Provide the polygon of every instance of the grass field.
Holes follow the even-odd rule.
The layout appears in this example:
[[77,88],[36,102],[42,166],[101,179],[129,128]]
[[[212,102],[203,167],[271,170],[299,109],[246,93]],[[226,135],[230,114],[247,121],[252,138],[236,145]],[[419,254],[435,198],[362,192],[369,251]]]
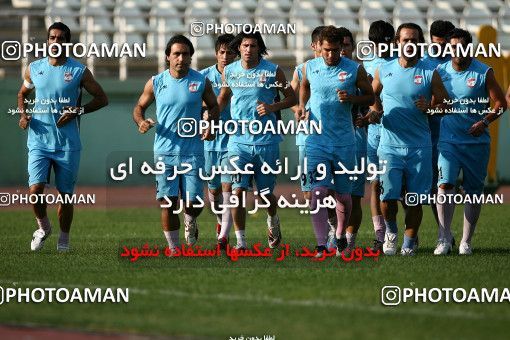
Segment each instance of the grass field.
[[[438,258],[432,255],[437,231],[430,210],[426,207],[420,237],[420,249],[418,255],[412,258],[398,256],[354,263],[342,263],[336,259],[320,263],[311,263],[302,259],[289,259],[287,265],[266,260],[231,262],[223,258],[208,263],[199,259],[191,260],[178,267],[167,258],[145,259],[132,263],[120,257],[121,247],[125,242],[165,242],[157,221],[157,210],[147,209],[111,210],[107,213],[96,209],[76,210],[71,239],[73,250],[67,254],[58,254],[55,249],[58,232],[54,232],[40,253],[31,253],[29,245],[35,223],[30,210],[7,210],[1,212],[0,287],[130,287],[130,301],[126,304],[25,304],[9,303],[0,306],[0,324],[21,325],[111,333],[217,338],[275,335],[277,339],[384,338],[483,338],[508,338],[510,304],[408,303],[394,307],[383,306],[380,301],[381,287],[388,285],[424,288],[430,287],[499,288],[509,287],[510,268],[509,255],[510,235],[507,231],[510,213],[506,206],[487,206],[482,208],[482,215],[474,241],[475,254],[470,257],[451,256]],[[313,235],[309,219],[292,212],[280,211],[284,238],[298,240],[313,247]],[[248,241],[265,241],[265,216],[261,214],[249,220]],[[373,232],[367,208],[358,239],[361,246],[370,246]],[[199,220],[202,235],[212,237],[214,222],[211,213],[203,213]],[[457,208],[454,229],[456,237],[460,241],[462,209]],[[50,208],[50,219],[56,222],[56,211]]]

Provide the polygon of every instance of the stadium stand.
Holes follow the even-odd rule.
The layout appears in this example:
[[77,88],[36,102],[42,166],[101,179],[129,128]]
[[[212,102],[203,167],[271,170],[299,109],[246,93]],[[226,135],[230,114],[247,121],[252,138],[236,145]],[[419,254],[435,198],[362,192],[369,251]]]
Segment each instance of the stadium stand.
[[[171,35],[182,33],[190,35],[190,26],[194,21],[206,24],[234,24],[249,23],[253,24],[272,23],[281,24],[296,23],[296,35],[268,35],[264,37],[270,50],[270,58],[277,58],[279,63],[289,67],[310,55],[309,44],[309,34],[315,26],[332,24],[349,28],[357,40],[366,39],[369,25],[375,20],[389,20],[396,26],[403,22],[412,21],[421,25],[428,39],[428,26],[436,19],[448,20],[471,31],[477,41],[476,33],[481,25],[491,25],[498,31],[498,40],[506,51],[510,50],[510,0],[365,0],[203,0],[12,0],[1,0],[0,36],[3,41],[8,40],[44,42],[46,28],[52,21],[63,20],[73,31],[73,42],[110,44],[114,42],[147,43],[147,58],[139,64],[146,68],[163,66],[160,59],[164,45]],[[194,37],[197,50],[194,66],[208,64],[212,55],[211,51],[216,34],[205,37]],[[97,60],[88,62],[97,63],[96,70],[112,76],[118,74],[119,61],[102,62]],[[2,75],[20,74],[15,66],[20,64],[1,61]]]

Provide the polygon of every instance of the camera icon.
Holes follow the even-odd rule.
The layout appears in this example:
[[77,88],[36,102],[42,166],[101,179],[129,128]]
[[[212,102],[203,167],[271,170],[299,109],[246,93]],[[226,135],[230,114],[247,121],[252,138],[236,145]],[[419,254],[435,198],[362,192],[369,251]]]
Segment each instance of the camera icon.
[[361,61],[369,61],[374,60],[376,56],[375,49],[376,45],[374,42],[366,40],[361,40],[363,41],[359,41],[356,45],[356,54],[357,58]]
[[0,193],[0,206],[9,206],[11,203],[11,195],[8,193]]
[[405,204],[408,206],[417,206],[419,203],[419,197],[418,193],[406,193],[404,200]]
[[187,138],[195,137],[197,134],[197,122],[195,119],[191,118],[180,118],[178,122],[178,134],[180,137]]
[[4,41],[1,46],[1,55],[2,59],[8,61],[19,60],[21,57],[21,43],[17,41]]
[[190,34],[195,37],[199,37],[204,35],[205,33],[205,26],[203,22],[192,22],[190,25]]
[[396,306],[400,304],[401,302],[401,291],[400,287],[396,286],[384,286],[381,291],[381,303],[386,306]]

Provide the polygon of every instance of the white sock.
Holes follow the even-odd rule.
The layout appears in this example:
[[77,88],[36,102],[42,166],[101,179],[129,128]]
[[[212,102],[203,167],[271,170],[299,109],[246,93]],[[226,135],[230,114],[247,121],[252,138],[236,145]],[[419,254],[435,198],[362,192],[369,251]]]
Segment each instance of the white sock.
[[45,232],[51,229],[51,225],[49,220],[47,216],[43,217],[45,218],[40,219],[36,217],[36,220],[39,228],[45,231]]
[[245,230],[236,230],[235,233],[237,241],[237,247],[242,247],[246,248]]
[[357,235],[357,233],[354,233],[346,232],[345,235],[347,241],[348,247],[353,248],[355,247],[355,243]]
[[170,249],[172,249],[180,246],[179,237],[179,230],[173,230],[169,231],[163,231],[168,243]]
[[196,221],[196,217],[193,216],[188,214],[184,213],[184,222],[189,225],[190,224],[195,222]]
[[464,242],[469,244],[471,243],[471,239],[474,233],[476,226],[481,210],[481,204],[476,204],[466,203],[464,209],[463,237],[461,243]]
[[[214,208],[214,210],[220,210],[218,205],[222,203],[221,200],[222,196],[218,195],[219,196],[214,196],[209,190],[208,192],[208,197],[211,204]],[[222,215],[220,214],[215,214],[217,219],[217,223],[220,224],[222,223]]]
[[328,219],[328,224],[330,229],[329,232],[332,233],[336,233],[337,225],[337,220],[336,215],[335,217],[329,218]]
[[65,232],[61,231],[60,232],[58,243],[61,244],[68,244],[69,242],[69,232]]
[[[233,221],[230,208],[225,208],[225,212],[222,216],[221,223],[221,230],[218,239],[223,238],[223,237],[227,238],[231,229],[233,222]],[[223,192],[222,194],[223,198],[223,202],[225,202],[229,203],[230,201],[231,192]]]
[[[451,225],[453,218],[455,207],[455,202],[449,202],[445,201],[445,203],[441,204],[436,204],[437,211],[438,215],[439,224],[438,229],[438,238],[445,238],[450,242],[452,238],[451,231]],[[450,189],[446,189],[438,188],[438,194],[442,195],[455,194],[455,188]]]
[[268,215],[267,221],[268,229],[270,229],[270,230],[275,226],[279,225],[279,219],[278,214],[276,214],[273,216]]

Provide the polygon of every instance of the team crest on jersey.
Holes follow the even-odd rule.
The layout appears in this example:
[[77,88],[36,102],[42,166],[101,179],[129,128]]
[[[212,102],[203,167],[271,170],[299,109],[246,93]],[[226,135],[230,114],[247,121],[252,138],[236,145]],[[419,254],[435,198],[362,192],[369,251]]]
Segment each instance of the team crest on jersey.
[[266,82],[267,78],[265,73],[262,73],[259,77],[259,82],[260,84],[264,84]]
[[196,92],[198,91],[199,83],[197,82],[191,82],[189,85],[189,91],[192,92]]
[[73,74],[70,72],[65,72],[64,75],[64,81],[67,82],[71,82],[73,79]]
[[348,73],[344,71],[341,71],[340,73],[339,71],[338,78],[340,81],[341,82],[345,82],[345,81],[347,77]]
[[471,88],[475,86],[476,82],[476,78],[468,78],[467,81],[467,86]]
[[422,84],[423,80],[423,76],[421,75],[415,75],[414,79],[414,83],[417,85],[418,85]]

